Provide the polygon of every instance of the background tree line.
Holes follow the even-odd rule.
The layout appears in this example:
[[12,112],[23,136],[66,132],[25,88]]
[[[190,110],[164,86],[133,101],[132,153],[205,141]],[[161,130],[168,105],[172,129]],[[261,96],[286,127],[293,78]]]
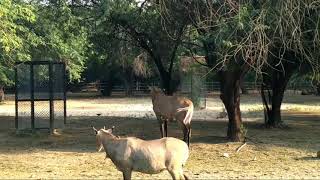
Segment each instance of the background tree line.
[[127,89],[127,94],[131,95],[130,88],[134,79],[150,80],[155,79],[160,80],[165,93],[170,95],[175,92],[179,84],[180,56],[204,56],[206,61],[194,61],[207,69],[211,72],[206,77],[207,81],[219,80],[220,84],[221,99],[227,111],[229,119],[227,137],[233,141],[239,141],[243,139],[242,124],[240,106],[240,93],[241,83],[248,74],[255,76],[252,80],[261,82],[261,93],[265,110],[266,127],[283,127],[280,109],[286,87],[290,81],[308,80],[314,84],[320,95],[320,63],[319,59],[320,1],[296,0],[271,1],[259,0],[243,0],[239,1],[227,0],[174,0],[170,1],[160,0],[23,0],[1,0],[0,5],[0,87],[13,85],[13,68],[16,61],[45,60],[56,60],[66,62],[68,68],[70,83],[76,83],[80,81],[95,81],[106,82],[109,86],[103,92],[106,96],[111,94],[112,85],[123,83]]

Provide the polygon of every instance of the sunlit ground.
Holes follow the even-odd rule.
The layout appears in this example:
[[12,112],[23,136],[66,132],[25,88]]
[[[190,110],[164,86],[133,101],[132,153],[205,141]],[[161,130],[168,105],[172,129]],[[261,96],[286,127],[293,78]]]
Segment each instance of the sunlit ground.
[[[286,97],[283,107],[283,118],[285,123],[289,125],[289,129],[265,129],[261,126],[263,121],[262,105],[260,96],[243,96],[241,100],[242,104],[243,118],[249,139],[248,144],[242,148],[240,152],[236,153],[236,149],[242,143],[228,143],[225,139],[227,122],[225,118],[217,119],[218,114],[222,111],[222,104],[217,96],[209,98],[206,110],[197,110],[192,123],[193,132],[192,136],[190,157],[185,168],[186,175],[193,179],[234,178],[259,178],[286,179],[290,178],[320,179],[320,159],[316,159],[316,152],[320,150],[320,97],[310,96],[291,95]],[[154,139],[159,137],[159,128],[152,111],[151,99],[147,98],[82,98],[68,100],[68,123],[63,130],[58,130],[55,135],[49,135],[45,132],[39,132],[35,134],[26,133],[17,135],[14,129],[14,101],[8,101],[0,106],[0,157],[0,178],[53,178],[58,179],[82,178],[107,179],[122,178],[121,172],[117,171],[111,161],[105,158],[105,154],[96,152],[94,135],[90,127],[91,123],[97,127],[116,125],[115,135],[124,136],[135,136],[145,139]],[[149,175],[138,173],[133,173],[133,179],[165,179],[170,177],[167,171],[156,175]],[[182,134],[176,123],[170,123],[168,135],[181,138]],[[224,157],[223,153],[228,153],[230,157]],[[97,114],[102,114],[98,118]]]

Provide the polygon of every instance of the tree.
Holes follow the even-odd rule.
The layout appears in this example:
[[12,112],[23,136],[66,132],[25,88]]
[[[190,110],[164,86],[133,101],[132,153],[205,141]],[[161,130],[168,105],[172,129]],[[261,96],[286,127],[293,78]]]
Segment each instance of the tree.
[[[262,75],[263,83],[261,87],[261,93],[265,109],[265,123],[267,127],[283,127],[281,119],[281,105],[286,87],[292,75],[301,67],[311,67],[312,70],[316,75],[319,71],[319,53],[318,49],[320,40],[319,33],[320,26],[319,25],[319,5],[317,5],[320,1],[304,1],[296,0],[288,1],[272,1],[268,4],[270,8],[266,12],[269,18],[264,23],[269,27],[278,27],[268,29],[266,33],[270,40],[268,60],[269,64],[263,68],[265,71]],[[267,97],[264,92],[266,88],[268,92]]]
[[[241,131],[241,127],[242,123],[240,107],[240,86],[242,79],[251,67],[260,67],[264,62],[267,52],[267,41],[263,41],[264,36],[260,36],[265,27],[262,26],[261,7],[257,7],[250,1],[243,1],[239,2],[233,1],[201,1],[187,0],[185,1],[175,1],[175,6],[183,7],[188,14],[189,21],[194,28],[190,30],[197,32],[191,38],[187,44],[191,44],[190,51],[196,54],[202,53],[206,58],[206,63],[199,63],[217,72],[220,83],[220,97],[227,111],[229,120],[227,135],[230,140],[235,141],[239,141],[243,139],[243,135]],[[166,5],[166,1],[162,1],[166,10],[171,12],[171,6]]]
[[[292,74],[289,70],[283,77],[284,69],[295,68],[302,62],[306,62],[310,64],[314,71],[319,72],[319,54],[316,47],[319,46],[319,22],[318,1],[301,1],[297,0],[291,1],[259,1],[255,0],[247,1],[211,1],[179,0],[170,4],[176,6],[183,7],[187,13],[194,31],[198,33],[190,38],[189,43],[195,45],[189,49],[195,53],[199,48],[206,57],[206,64],[202,64],[215,70],[220,78],[221,92],[221,98],[227,110],[229,119],[228,128],[228,138],[235,141],[241,140],[241,122],[239,86],[243,77],[250,69],[263,76],[265,81],[272,82],[267,80],[267,77],[274,77],[274,81],[278,80],[282,80],[284,86],[276,86],[272,94],[277,97],[274,105],[273,111],[277,113],[280,107],[286,83]],[[172,10],[166,1],[160,1],[164,10],[164,15]],[[288,57],[290,53],[294,53],[293,59],[294,63],[288,63],[284,55]],[[281,53],[274,51],[281,49]],[[275,67],[278,70],[272,71]],[[271,70],[265,71],[270,68]]]
[[133,61],[138,52],[136,48],[131,46],[128,42],[118,40],[111,37],[104,32],[107,32],[106,26],[98,27],[98,30],[93,35],[92,33],[90,40],[92,44],[92,48],[95,51],[91,51],[89,57],[90,61],[87,61],[87,68],[85,72],[85,76],[87,81],[95,81],[97,80],[105,84],[101,90],[103,95],[110,96],[114,85],[119,82],[124,84],[126,91],[126,95],[128,96],[132,95],[132,90],[134,78],[133,67]]
[[33,61],[34,60],[62,61],[66,63],[70,81],[76,81],[80,80],[86,58],[86,51],[89,45],[87,40],[88,36],[87,28],[81,23],[85,20],[83,16],[79,16],[72,11],[72,6],[69,5],[67,0],[51,1],[48,3],[47,1],[39,0],[33,4],[36,9],[36,15],[42,18],[38,18],[32,28],[36,34],[42,41],[31,53]]
[[184,32],[186,25],[185,20],[178,21],[161,17],[157,2],[153,2],[145,1],[141,3],[133,0],[128,1],[120,0],[114,1],[105,1],[104,8],[107,9],[106,24],[113,26],[118,39],[122,39],[128,41],[147,52],[157,67],[165,93],[170,95],[177,89],[177,83],[173,81],[172,74],[173,74],[174,64],[177,59],[177,52],[183,38]]
[[[268,57],[273,59],[269,60],[270,66],[262,75],[261,95],[265,109],[265,123],[266,127],[283,127],[283,123],[281,119],[281,106],[285,91],[288,83],[292,75],[296,72],[298,68],[301,64],[299,57],[293,52],[288,51],[284,52],[279,51],[278,53],[283,55],[281,60],[278,55],[274,57],[271,55]],[[268,91],[266,96],[265,91]],[[281,64],[280,66],[279,61]]]
[[3,100],[4,95],[4,91],[3,89],[5,85],[13,85],[13,69],[15,62],[22,61],[26,61],[32,59],[29,53],[31,48],[38,44],[41,40],[32,32],[28,25],[33,24],[36,20],[36,15],[33,6],[27,4],[23,1],[6,0],[2,0],[0,3],[0,93],[1,98],[0,101]]

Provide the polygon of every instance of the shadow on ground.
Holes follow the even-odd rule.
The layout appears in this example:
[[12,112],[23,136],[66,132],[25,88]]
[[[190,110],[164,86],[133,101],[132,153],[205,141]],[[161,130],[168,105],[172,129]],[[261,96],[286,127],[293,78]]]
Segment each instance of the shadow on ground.
[[301,160],[306,161],[304,160],[311,161],[319,161],[320,163],[320,158],[316,157],[307,156],[307,157],[296,158],[295,160]]
[[[143,118],[138,118],[104,117],[69,117],[67,126],[62,130],[58,130],[55,135],[50,135],[46,132],[29,133],[17,135],[14,128],[14,117],[0,117],[0,153],[11,153],[26,152],[33,149],[40,149],[52,151],[79,152],[96,152],[95,145],[95,139],[91,124],[97,128],[116,126],[114,134],[121,136],[135,136],[144,139],[155,139],[160,137],[159,127],[158,123],[155,119]],[[286,129],[267,129],[263,128],[261,123],[255,122],[245,122],[244,124],[248,131],[249,143],[253,143],[257,146],[271,145],[302,149],[307,146],[309,150],[318,150],[320,142],[320,130],[319,132],[320,123],[319,116],[309,115],[297,115],[285,114],[284,119],[290,128]],[[195,143],[216,144],[229,142],[225,138],[227,127],[227,121],[200,121],[194,120],[192,123],[192,132],[191,145]],[[168,135],[182,139],[182,132],[175,121],[169,124]]]

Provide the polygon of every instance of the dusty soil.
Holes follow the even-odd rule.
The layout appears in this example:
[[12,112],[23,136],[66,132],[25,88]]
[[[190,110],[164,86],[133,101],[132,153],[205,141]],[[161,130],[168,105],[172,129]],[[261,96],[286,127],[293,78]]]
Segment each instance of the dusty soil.
[[[251,178],[270,179],[320,179],[320,159],[316,158],[316,154],[320,149],[320,98],[313,96],[294,96],[286,99],[283,108],[284,122],[290,127],[286,129],[266,129],[262,127],[263,117],[260,96],[242,96],[242,107],[244,122],[249,140],[240,152],[236,153],[236,148],[242,144],[227,142],[225,138],[227,122],[226,118],[216,119],[222,108],[220,100],[216,97],[209,98],[207,110],[197,110],[192,123],[193,132],[192,136],[190,157],[185,168],[186,174],[192,179],[240,178],[253,179]],[[109,159],[104,160],[105,154],[96,152],[93,132],[90,127],[91,123],[97,127],[116,125],[115,135],[124,136],[135,136],[145,139],[151,139],[158,138],[160,133],[157,122],[152,112],[150,98],[81,98],[68,100],[68,123],[64,129],[58,129],[54,135],[49,135],[43,131],[32,133],[16,133],[14,127],[14,104],[11,100],[0,106],[0,155],[0,178],[24,178],[43,178],[66,179],[84,178],[99,179],[117,179],[122,178],[121,172],[117,171]],[[167,172],[154,175],[148,175],[134,172],[133,179],[166,179],[171,178]],[[169,136],[181,138],[182,134],[176,123],[169,123]],[[229,158],[223,156],[224,153],[229,153]],[[97,113],[102,113],[98,118]]]

